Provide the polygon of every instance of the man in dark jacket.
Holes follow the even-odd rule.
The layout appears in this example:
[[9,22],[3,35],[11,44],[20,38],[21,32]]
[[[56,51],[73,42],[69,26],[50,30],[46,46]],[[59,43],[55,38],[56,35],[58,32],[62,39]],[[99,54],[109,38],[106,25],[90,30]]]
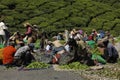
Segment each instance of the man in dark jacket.
[[109,42],[109,40],[105,40],[104,42],[103,40],[103,43],[105,47],[104,53],[103,57],[107,60],[107,62],[113,63],[117,62],[118,57],[119,55],[118,56],[118,51],[116,49],[112,44],[112,43]]

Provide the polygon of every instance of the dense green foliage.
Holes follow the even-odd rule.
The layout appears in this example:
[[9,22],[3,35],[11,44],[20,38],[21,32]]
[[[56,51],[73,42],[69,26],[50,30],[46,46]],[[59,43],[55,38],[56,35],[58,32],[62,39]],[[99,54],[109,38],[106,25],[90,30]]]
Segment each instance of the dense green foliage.
[[119,29],[120,29],[120,7],[120,1],[118,0],[0,0],[0,21],[3,21],[3,19],[13,32],[14,31],[18,30],[22,30],[24,29],[22,24],[25,22],[29,22],[37,25],[41,28],[39,29],[43,29],[47,31],[54,31],[56,30],[61,31],[65,29],[77,28],[78,29],[82,28],[89,31],[94,28],[98,29],[111,30],[111,32],[115,34],[119,34],[120,33]]

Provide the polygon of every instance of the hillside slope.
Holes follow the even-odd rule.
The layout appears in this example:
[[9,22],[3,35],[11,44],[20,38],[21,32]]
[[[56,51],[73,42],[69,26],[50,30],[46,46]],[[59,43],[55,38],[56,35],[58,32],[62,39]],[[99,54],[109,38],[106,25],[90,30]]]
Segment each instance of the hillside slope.
[[80,28],[84,28],[85,30],[92,31],[90,30],[94,28],[98,29],[111,30],[112,33],[119,35],[120,23],[120,6],[119,8],[120,1],[118,0],[78,0],[9,0],[3,1],[5,0],[0,0],[0,21],[5,21],[9,27],[11,27],[10,29],[14,31],[17,30],[21,30],[22,24],[27,21],[33,24],[39,25],[40,29],[44,29],[48,31],[51,31],[59,29],[59,30],[70,29],[74,27],[79,29]]

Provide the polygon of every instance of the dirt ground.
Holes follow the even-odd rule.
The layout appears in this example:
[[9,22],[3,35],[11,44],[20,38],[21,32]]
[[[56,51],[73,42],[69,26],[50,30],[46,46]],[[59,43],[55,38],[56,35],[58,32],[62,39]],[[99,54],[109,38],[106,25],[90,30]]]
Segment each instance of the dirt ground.
[[3,66],[0,66],[0,74],[1,72],[0,76],[0,80],[87,80],[83,78],[78,74],[70,71],[56,71],[52,68],[46,69],[32,70],[20,70],[19,72],[18,68],[15,68],[17,67],[7,69]]

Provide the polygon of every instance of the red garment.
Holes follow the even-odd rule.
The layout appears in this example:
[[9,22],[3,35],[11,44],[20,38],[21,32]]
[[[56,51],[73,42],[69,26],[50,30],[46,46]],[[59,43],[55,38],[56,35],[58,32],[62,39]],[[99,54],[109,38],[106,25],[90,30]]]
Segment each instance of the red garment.
[[53,57],[52,61],[53,64],[57,63],[61,56],[60,54],[55,54],[54,59]]
[[93,40],[93,36],[91,34],[88,38],[88,40]]
[[11,64],[12,63],[14,59],[14,55],[16,51],[16,49],[12,46],[8,46],[4,48],[3,53],[3,64]]

